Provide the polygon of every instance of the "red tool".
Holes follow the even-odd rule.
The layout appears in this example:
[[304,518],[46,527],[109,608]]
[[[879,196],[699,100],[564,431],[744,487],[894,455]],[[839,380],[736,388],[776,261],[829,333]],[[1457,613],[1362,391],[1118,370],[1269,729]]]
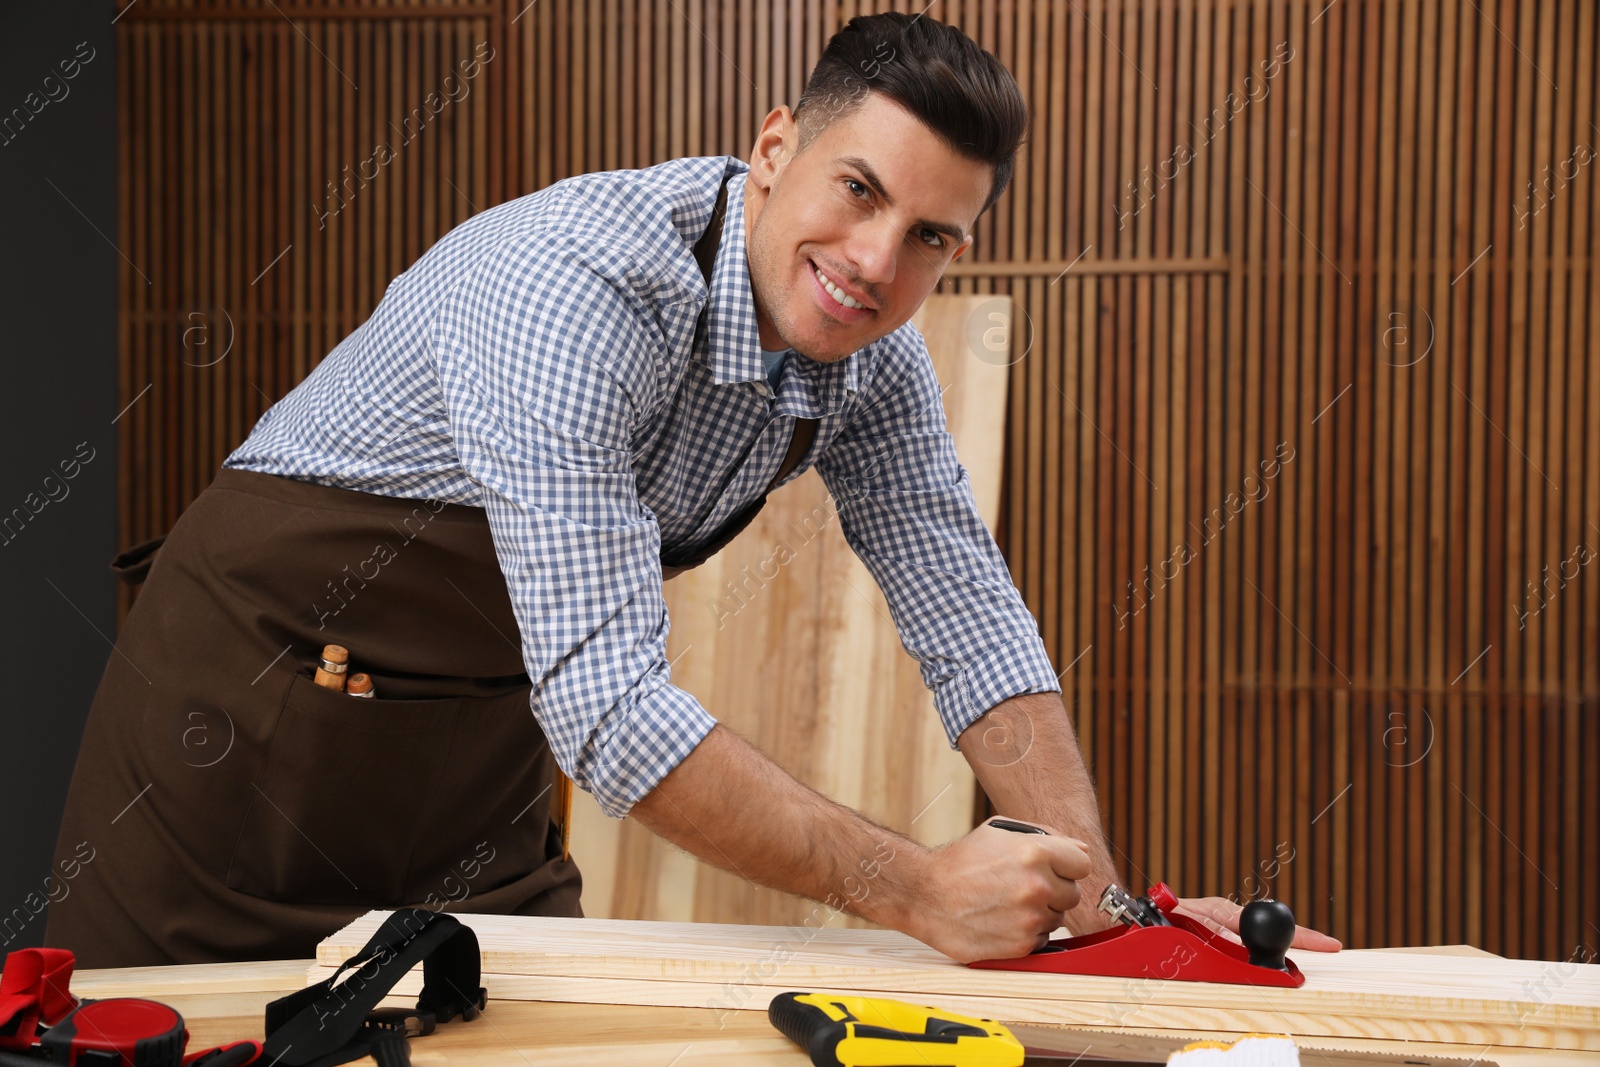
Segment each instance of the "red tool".
[[114,998],[84,1002],[41,1036],[40,1044],[51,1062],[85,1067],[130,1065],[149,1065],[153,1067],[177,1067],[183,1063],[187,1032],[183,1019],[175,1009],[157,1002],[133,998]]
[[[1123,924],[1081,937],[1054,939],[1030,955],[1014,959],[988,960],[969,964],[984,969],[1292,987],[1299,988],[1306,978],[1285,954],[1295,935],[1295,919],[1287,905],[1271,899],[1246,904],[1240,919],[1241,946],[1174,911],[1179,899],[1165,883],[1156,883],[1145,897],[1134,897],[1114,884],[1106,888],[1097,907]],[[989,824],[1018,833],[1046,833],[1041,828],[996,817]]]
[[79,1067],[241,1067],[260,1057],[261,1043],[245,1041],[186,1055],[187,1030],[179,1012],[156,1001],[130,998],[79,1001],[68,989],[75,958],[69,950],[51,948],[17,950],[7,955],[0,977],[0,1067],[37,1067],[41,1061]]
[[[1119,926],[1080,937],[1054,939],[1031,955],[1015,959],[978,961],[970,965],[975,968],[1291,987],[1303,986],[1305,976],[1283,955],[1293,937],[1295,924],[1287,906],[1278,901],[1258,901],[1246,906],[1240,932],[1247,945],[1240,946],[1182,915],[1166,913],[1176,905],[1176,897],[1164,883],[1158,883],[1141,902],[1159,917],[1160,922],[1144,922],[1130,914]],[[1101,910],[1112,911],[1131,897],[1113,884],[1102,898]]]

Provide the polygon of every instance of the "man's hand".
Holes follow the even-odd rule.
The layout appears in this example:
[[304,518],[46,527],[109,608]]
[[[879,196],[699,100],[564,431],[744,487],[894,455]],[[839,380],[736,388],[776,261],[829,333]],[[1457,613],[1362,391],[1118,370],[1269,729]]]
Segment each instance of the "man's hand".
[[921,908],[909,916],[906,932],[960,962],[1024,956],[1043,945],[1081,899],[1077,881],[1091,874],[1091,864],[1086,843],[1069,837],[1014,833],[984,823],[963,837],[931,853]]
[[958,738],[959,746],[997,812],[1009,818],[1025,820],[1042,827],[1059,826],[1060,835],[1083,845],[1092,869],[1081,876],[1084,884],[1064,924],[1078,936],[1105,929],[1111,920],[1095,910],[1100,894],[1117,877],[1103,832],[1094,788],[1084,763],[1071,722],[1057,693],[1019,695],[1002,702],[968,727]]
[[906,933],[961,961],[1022,956],[1041,945],[1082,898],[1077,883],[1093,870],[1089,847],[1082,841],[1049,829],[1052,836],[1016,833],[985,824],[951,844],[933,850],[872,822],[801,784],[720,724],[707,735],[696,749],[633,808],[633,816],[658,835],[702,859],[758,883],[802,895]]
[[[904,932],[961,962],[1022,956],[1041,946],[1064,921],[1079,935],[1106,926],[1108,919],[1094,910],[1099,892],[1111,878],[1104,843],[1087,842],[1071,821],[1056,829],[1038,817],[1029,820],[1049,834],[1016,833],[985,824],[947,846],[931,850],[811,791],[726,728],[717,725],[688,757],[633,807],[632,815],[655,833],[705,861],[761,884],[804,896]],[[1070,813],[1098,839],[1097,813],[1080,764],[1074,760],[1066,791],[1081,798]],[[1226,901],[1209,898],[1182,903],[1196,921],[1237,929],[1239,907]],[[1294,948],[1336,949],[1339,943],[1312,931],[1299,931]],[[1077,755],[1047,735],[1036,739],[1035,754]],[[1058,761],[1024,760],[1018,766],[1042,774]],[[1024,814],[1009,805],[1001,810],[1014,817]]]
[[[1175,911],[1238,943],[1239,920],[1244,907],[1220,896],[1180,900]],[[1330,952],[1339,951],[1342,947],[1341,942],[1323,933],[1297,925],[1291,949]]]

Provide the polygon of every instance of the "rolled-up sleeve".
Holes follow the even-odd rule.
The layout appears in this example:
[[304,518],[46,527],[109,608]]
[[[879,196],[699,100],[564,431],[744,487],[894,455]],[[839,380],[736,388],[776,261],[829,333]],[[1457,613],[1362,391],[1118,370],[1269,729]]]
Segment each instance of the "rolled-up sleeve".
[[946,424],[941,390],[921,336],[909,328],[891,336],[896,349],[878,375],[861,411],[830,445],[817,466],[837,506],[844,536],[884,592],[903,646],[917,660],[952,748],[966,727],[1002,700],[1024,693],[1059,691],[1059,685],[1033,618],[1020,597],[993,537],[983,521]]
[[561,768],[611,816],[622,817],[697,745],[716,722],[692,696],[671,684],[665,651],[669,622],[662,590],[659,529],[637,494],[629,447],[640,409],[652,402],[660,342],[645,304],[613,275],[602,250],[586,249],[573,239],[535,234],[507,240],[443,299],[431,332],[439,381],[462,468],[479,489],[521,634],[522,656],[533,684],[531,706]]

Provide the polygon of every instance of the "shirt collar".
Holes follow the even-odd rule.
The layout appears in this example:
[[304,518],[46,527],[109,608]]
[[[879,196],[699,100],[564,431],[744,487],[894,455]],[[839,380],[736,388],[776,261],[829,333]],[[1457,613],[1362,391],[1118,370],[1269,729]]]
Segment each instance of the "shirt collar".
[[[764,383],[766,376],[748,267],[743,195],[749,166],[730,158],[727,207],[713,270],[707,306],[706,361],[716,385],[752,382]],[[819,363],[793,351],[785,363],[778,390],[778,410],[782,413],[814,418],[837,412],[858,388],[864,349],[832,364]]]

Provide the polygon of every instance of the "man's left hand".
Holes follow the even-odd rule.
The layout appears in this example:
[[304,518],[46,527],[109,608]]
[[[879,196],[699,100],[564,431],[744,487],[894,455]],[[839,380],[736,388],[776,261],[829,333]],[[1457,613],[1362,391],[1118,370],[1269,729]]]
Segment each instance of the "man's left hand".
[[[1238,943],[1239,918],[1243,910],[1243,906],[1221,897],[1181,899],[1175,911]],[[1328,952],[1340,951],[1342,942],[1323,933],[1297,925],[1291,949]]]

